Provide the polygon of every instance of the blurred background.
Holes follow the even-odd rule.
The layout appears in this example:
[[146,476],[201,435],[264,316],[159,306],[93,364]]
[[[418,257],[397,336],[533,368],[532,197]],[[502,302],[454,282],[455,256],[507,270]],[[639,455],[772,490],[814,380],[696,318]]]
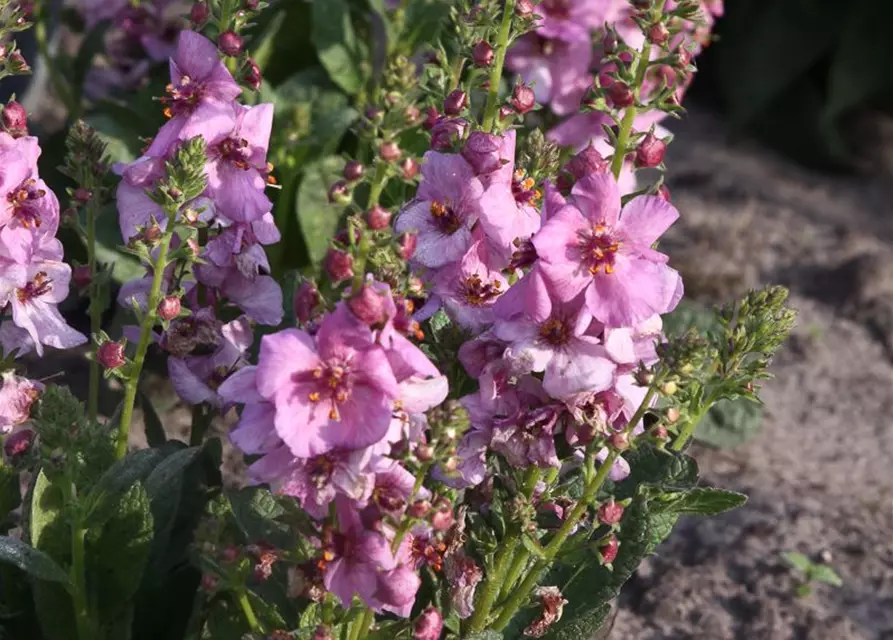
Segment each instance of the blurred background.
[[[697,59],[699,71],[686,98],[687,116],[664,124],[676,135],[667,157],[667,183],[682,217],[663,245],[686,280],[687,300],[666,324],[669,333],[708,322],[704,309],[767,283],[788,285],[801,318],[794,336],[773,367],[777,378],[765,384],[765,407],[731,402],[714,410],[699,430],[698,453],[707,482],[746,492],[751,499],[746,507],[712,520],[684,520],[670,540],[638,572],[619,601],[612,639],[805,640],[893,639],[893,359],[893,58],[890,47],[893,19],[892,0],[726,0],[712,42]],[[277,199],[277,219],[286,233],[286,250],[272,256],[276,272],[305,267],[321,255],[338,219],[326,214],[325,190],[338,172],[338,151],[351,148],[350,128],[359,116],[343,78],[332,78],[320,66],[313,42],[322,32],[305,0],[286,0],[257,26],[251,52],[263,67],[265,83],[258,99],[277,103],[276,148],[287,150],[274,160],[287,177]],[[81,81],[78,90],[96,92],[83,116],[106,137],[115,160],[131,161],[163,120],[156,100],[166,81],[164,63],[137,67],[133,41],[116,42],[112,60],[98,63],[105,74],[86,73],[108,36],[58,4],[49,3],[52,20],[45,44],[50,54],[70,52],[56,71]],[[52,170],[62,162],[65,114],[52,76],[39,62],[31,31],[19,41],[36,74],[28,80],[4,80],[0,100],[16,93],[32,115],[32,131],[43,140],[42,174],[61,196],[67,183]],[[111,213],[102,232],[106,260],[115,261],[118,281],[131,279],[139,267],[117,251],[117,223]],[[411,16],[415,42],[431,41],[447,15],[434,11]],[[337,35],[349,38],[361,58],[375,64],[374,25]],[[162,366],[155,380],[158,409],[189,418],[165,382]],[[68,355],[69,361],[40,361],[47,375],[64,368],[75,387],[83,377],[81,355]],[[151,30],[161,51],[177,29],[156,17]],[[117,94],[100,93],[110,76],[140,80]],[[77,325],[85,301],[71,297],[67,311]],[[117,390],[111,388],[103,404],[107,413],[115,409]],[[68,237],[66,254],[82,260],[78,243]],[[106,321],[114,333],[122,321],[112,309]],[[239,463],[230,456],[230,481],[238,482]]]

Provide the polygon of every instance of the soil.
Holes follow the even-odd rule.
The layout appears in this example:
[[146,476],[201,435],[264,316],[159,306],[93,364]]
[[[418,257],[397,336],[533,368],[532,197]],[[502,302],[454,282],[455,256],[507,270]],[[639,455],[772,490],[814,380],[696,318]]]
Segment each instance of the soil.
[[[800,318],[794,336],[772,367],[777,378],[765,384],[766,420],[760,434],[734,451],[695,450],[706,483],[739,490],[751,496],[745,507],[714,519],[685,519],[623,590],[611,639],[801,640],[893,639],[893,427],[888,418],[893,408],[893,182],[880,154],[869,174],[838,176],[810,173],[749,142],[731,139],[714,117],[696,111],[672,128],[676,136],[668,160],[669,186],[683,217],[664,246],[685,275],[689,295],[709,301],[727,300],[751,287],[776,282],[789,287]],[[779,556],[785,550],[796,550],[833,565],[844,581],[840,588],[819,585],[808,598],[794,595],[800,581]]]

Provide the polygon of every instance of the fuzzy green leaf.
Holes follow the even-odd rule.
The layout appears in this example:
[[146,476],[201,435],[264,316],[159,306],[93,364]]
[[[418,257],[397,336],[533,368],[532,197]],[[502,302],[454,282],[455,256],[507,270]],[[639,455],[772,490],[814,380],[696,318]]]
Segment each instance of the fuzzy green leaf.
[[265,541],[278,548],[291,548],[294,544],[295,533],[285,523],[277,522],[276,518],[283,516],[285,512],[268,489],[257,487],[251,487],[240,490],[228,492],[228,495],[234,517],[249,542],[256,542]]
[[331,156],[305,167],[304,177],[298,189],[296,202],[298,222],[312,263],[318,263],[324,258],[340,222],[341,207],[328,203],[328,190],[331,184],[338,179],[345,163],[338,156]]
[[312,38],[320,61],[336,84],[349,94],[357,94],[363,86],[364,78],[359,63],[362,59],[360,54],[361,50],[352,23],[348,3],[344,0],[313,0],[312,16],[313,22]]
[[137,482],[146,479],[152,471],[165,457],[167,452],[160,449],[146,449],[133,452],[115,464],[102,475],[97,484],[87,496],[85,502],[85,526],[92,528],[101,526],[106,520],[112,516],[121,497]]
[[71,590],[71,583],[67,574],[51,557],[20,540],[4,536],[0,538],[0,561],[11,564],[21,569],[34,578],[45,581],[58,583]]
[[671,498],[664,507],[665,510],[680,514],[711,516],[738,508],[746,503],[748,497],[743,494],[720,489],[705,487],[698,487],[685,492]]

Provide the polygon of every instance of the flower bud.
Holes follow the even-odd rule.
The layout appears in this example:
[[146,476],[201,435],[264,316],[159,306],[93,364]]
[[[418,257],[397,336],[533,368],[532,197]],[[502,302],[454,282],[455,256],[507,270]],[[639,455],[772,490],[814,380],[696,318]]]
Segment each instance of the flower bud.
[[259,5],[259,0],[244,0],[243,5],[246,10],[254,11],[258,9]]
[[207,573],[202,575],[201,582],[201,586],[203,590],[210,593],[215,591],[218,585],[218,581],[217,577]]
[[328,201],[333,204],[340,204],[345,205],[350,203],[352,199],[349,189],[344,181],[337,181],[329,188],[328,195]]
[[637,147],[635,155],[635,163],[638,168],[653,168],[659,166],[662,162],[664,158],[667,146],[666,142],[656,137],[653,132],[649,132],[640,142]]
[[335,640],[331,630],[328,626],[324,625],[319,625],[315,630],[311,640]]
[[301,324],[305,324],[311,319],[320,301],[320,297],[319,292],[315,284],[311,281],[305,279],[298,287],[295,292],[292,303],[295,316]]
[[598,510],[598,518],[601,523],[605,525],[612,526],[620,522],[624,512],[624,507],[610,499],[609,501],[601,505]]
[[606,55],[611,55],[616,52],[618,43],[616,35],[612,30],[608,30],[602,40],[602,49]]
[[364,284],[360,291],[352,295],[347,301],[347,306],[359,320],[370,326],[377,326],[384,323],[386,319],[387,300],[385,296],[378,292],[372,287]]
[[610,445],[615,449],[619,451],[623,451],[629,448],[629,440],[626,434],[621,432],[619,432],[611,435],[609,439]]
[[386,162],[390,163],[394,162],[400,158],[402,154],[402,152],[398,144],[393,141],[386,141],[381,143],[379,150],[380,157]]
[[491,65],[495,56],[494,51],[491,45],[485,41],[481,40],[473,48],[473,60],[475,65],[481,67],[487,67]]
[[398,238],[399,254],[402,259],[407,260],[411,259],[415,252],[417,247],[418,240],[416,235],[408,232],[403,234]]
[[107,369],[114,370],[126,364],[126,359],[123,344],[116,342],[105,342],[97,349],[97,358],[100,364]]
[[666,419],[669,424],[673,424],[679,420],[681,414],[679,409],[676,407],[669,407],[666,412]]
[[678,389],[678,385],[673,381],[668,381],[661,386],[661,392],[663,395],[670,396],[675,394]]
[[404,111],[404,115],[406,120],[409,125],[415,125],[420,121],[421,117],[421,113],[418,107],[411,104],[407,105]]
[[73,268],[72,273],[72,279],[78,289],[85,289],[92,283],[92,273],[89,265],[78,265]]
[[352,182],[359,180],[365,175],[365,168],[363,164],[355,160],[350,160],[345,166],[343,172],[343,176],[347,181]]
[[31,67],[24,58],[20,51],[16,50],[9,55],[9,65],[13,71],[13,72],[21,74],[27,74],[31,72]]
[[638,385],[643,387],[650,386],[654,380],[654,374],[650,371],[646,369],[640,369],[636,371],[634,376],[636,381]]
[[454,524],[455,520],[452,510],[451,505],[447,504],[441,507],[432,515],[431,522],[433,528],[438,531],[447,531]]
[[259,66],[253,59],[249,58],[246,64],[242,79],[243,83],[250,88],[255,91],[259,90],[263,81],[261,72]]
[[665,441],[669,439],[669,434],[667,429],[663,425],[659,425],[653,429],[652,434],[656,439],[661,441]]
[[453,116],[460,114],[468,105],[468,96],[465,91],[458,89],[450,93],[446,98],[443,105],[443,109],[445,114]]
[[607,98],[610,104],[617,108],[625,108],[633,105],[635,101],[634,93],[627,84],[620,81],[615,81],[607,90]]
[[389,227],[391,219],[391,213],[386,209],[378,205],[376,205],[364,213],[365,220],[370,229],[377,231],[382,230]]
[[619,548],[619,541],[613,534],[606,543],[599,547],[599,553],[604,564],[610,564],[616,559]]
[[499,169],[503,166],[500,151],[503,140],[501,137],[489,134],[483,131],[474,131],[468,137],[461,152],[462,157],[467,161],[478,175],[490,173]]
[[430,105],[425,112],[425,119],[423,123],[423,128],[430,131],[437,123],[440,117],[440,115],[436,107]]
[[353,258],[350,254],[340,250],[332,248],[328,252],[324,261],[324,265],[327,275],[336,283],[344,281],[353,277]]
[[413,623],[413,640],[440,640],[443,628],[443,620],[440,611],[432,606],[428,606]]
[[516,14],[521,17],[527,17],[533,14],[534,9],[534,5],[532,0],[518,0],[515,7]]
[[170,295],[172,296],[167,296],[160,301],[158,307],[158,314],[162,321],[170,321],[178,317],[181,311],[181,302],[178,296]]
[[419,461],[423,462],[427,462],[431,461],[434,457],[435,452],[433,447],[426,443],[422,443],[417,446],[415,453]]
[[591,141],[588,146],[578,154],[571,158],[566,167],[567,171],[578,180],[588,175],[595,173],[602,173],[607,171],[610,163],[598,152]]
[[527,113],[535,107],[536,103],[535,93],[532,88],[524,84],[516,84],[513,90],[511,98],[511,103],[517,113],[522,115]]
[[648,27],[646,34],[650,42],[656,45],[661,45],[666,43],[669,38],[669,30],[663,22],[658,22]]
[[241,54],[243,46],[243,39],[232,31],[226,31],[218,36],[218,47],[226,56],[235,57],[239,56]]
[[425,518],[431,508],[431,503],[427,500],[422,499],[416,501],[409,506],[407,512],[410,517],[418,519]]
[[207,3],[203,1],[198,1],[193,4],[190,11],[190,19],[193,25],[197,27],[203,26],[210,16],[210,9]]
[[4,128],[10,132],[23,135],[27,134],[27,113],[21,104],[13,100],[2,107],[2,123]]
[[413,179],[418,175],[419,169],[419,163],[413,158],[406,158],[400,165],[401,172],[405,180],[409,181]]
[[31,449],[35,435],[31,429],[23,429],[8,436],[5,440],[3,445],[6,458],[9,462],[14,463],[19,459],[27,454]]

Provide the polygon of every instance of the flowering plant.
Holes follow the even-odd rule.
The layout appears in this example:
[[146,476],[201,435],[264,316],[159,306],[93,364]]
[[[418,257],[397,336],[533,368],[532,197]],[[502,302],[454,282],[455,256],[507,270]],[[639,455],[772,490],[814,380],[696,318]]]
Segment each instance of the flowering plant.
[[[38,175],[39,146],[17,101],[3,107],[0,240],[0,282],[4,283],[2,422],[5,458],[0,471],[1,595],[13,638],[410,638],[589,637],[601,627],[620,587],[684,514],[714,514],[743,504],[742,494],[698,485],[697,464],[684,452],[701,417],[717,400],[755,396],[772,356],[794,324],[784,289],[770,288],[718,309],[717,331],[665,337],[661,320],[683,297],[683,281],[657,243],[679,216],[660,177],[667,140],[655,124],[663,114],[676,115],[709,19],[720,7],[695,0],[490,0],[314,1],[314,40],[323,70],[265,88],[258,53],[273,47],[251,25],[285,20],[263,1],[201,0],[188,7],[191,26],[171,38],[168,82],[158,100],[167,120],[131,161],[111,162],[106,138],[80,120],[70,127],[62,172],[69,178],[67,210]],[[86,410],[67,388],[22,377],[20,356],[89,343],[91,362]],[[141,385],[149,357],[165,364],[172,387],[193,412],[188,445],[172,438]],[[147,64],[162,43],[151,17],[170,3],[121,4],[86,17],[139,36]],[[121,253],[141,268],[118,289],[117,301],[133,320],[110,336],[101,323],[121,263],[97,236],[109,218],[120,231]],[[221,442],[208,431],[218,416],[238,416],[225,437],[249,464],[241,481],[221,482]],[[58,310],[72,281],[89,300],[90,338],[70,327]],[[83,242],[88,261],[71,269],[55,236],[62,218]],[[100,373],[124,390],[119,408],[108,420],[99,417]],[[141,408],[149,448],[128,449],[136,411]],[[72,87],[78,113],[103,106]],[[353,133],[333,146],[324,127]],[[299,272],[290,271],[297,252],[310,258]],[[325,156],[340,144],[346,156]]]

